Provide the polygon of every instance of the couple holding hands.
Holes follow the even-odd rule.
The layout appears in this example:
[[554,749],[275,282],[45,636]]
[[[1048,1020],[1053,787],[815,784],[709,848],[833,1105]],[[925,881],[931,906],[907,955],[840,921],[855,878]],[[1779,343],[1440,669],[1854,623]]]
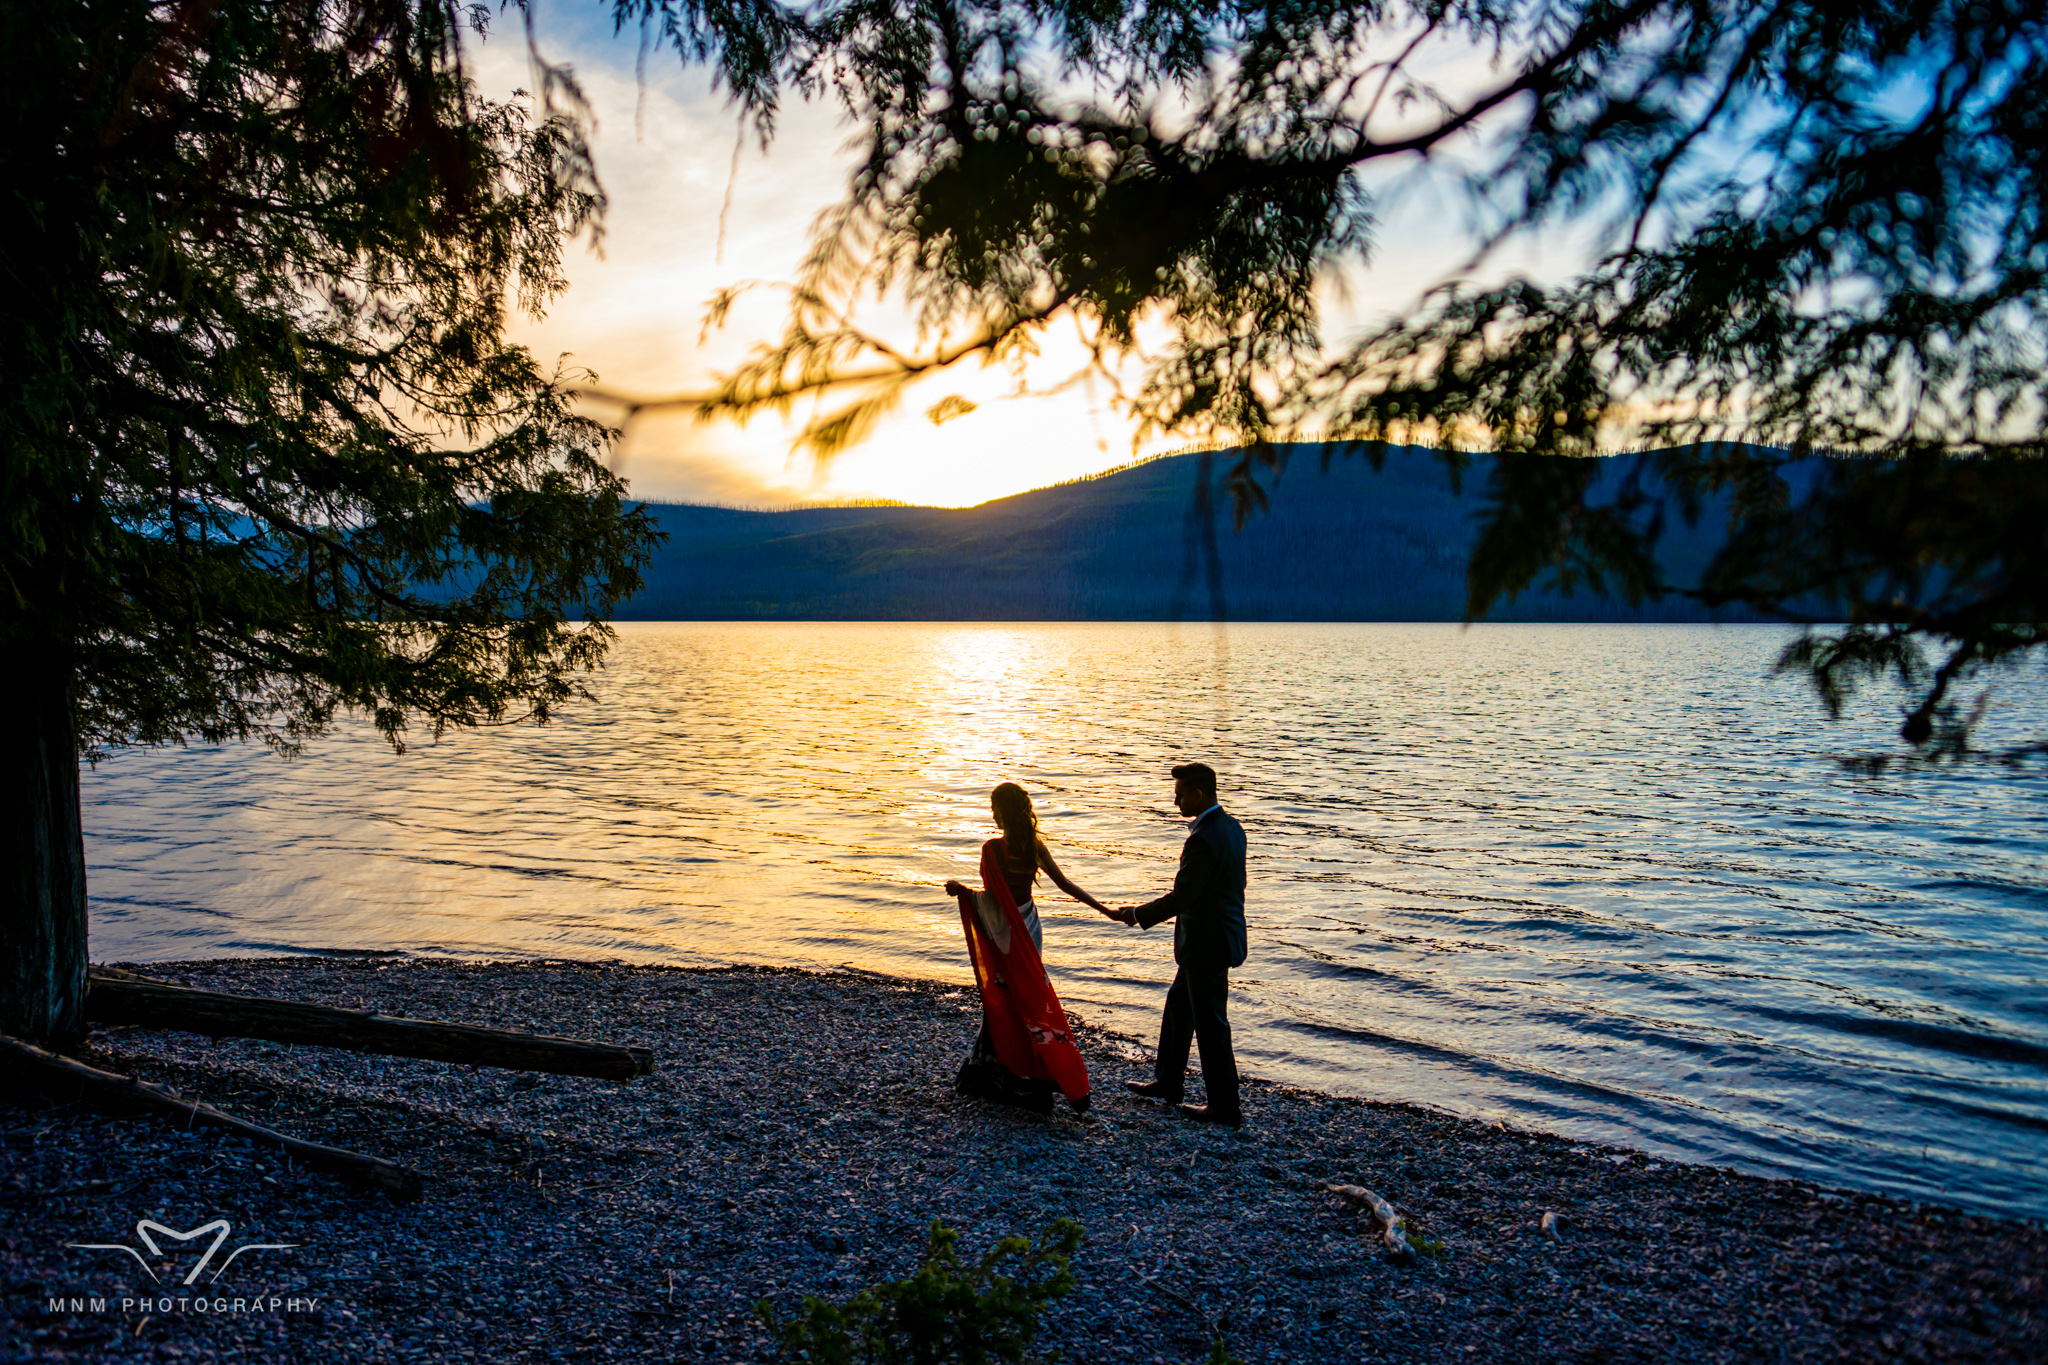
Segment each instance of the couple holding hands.
[[[961,1092],[1049,1113],[1056,1090],[1080,1113],[1088,1108],[1090,1089],[1086,1070],[1041,960],[1042,931],[1032,892],[1041,870],[1066,894],[1121,923],[1147,929],[1174,919],[1174,952],[1178,970],[1165,1001],[1153,1081],[1126,1083],[1131,1093],[1176,1104],[1192,1119],[1238,1127],[1243,1122],[1226,1008],[1227,972],[1246,960],[1246,842],[1242,826],[1218,804],[1216,773],[1201,763],[1173,767],[1174,804],[1190,824],[1174,884],[1168,893],[1144,905],[1113,911],[1066,877],[1045,844],[1028,794],[1017,784],[1004,782],[990,795],[993,814],[1002,834],[982,846],[980,892],[957,881],[946,882],[946,893],[956,896],[984,1008],[984,1024],[956,1085]],[[1198,1046],[1209,1102],[1204,1106],[1181,1104],[1191,1042]]]

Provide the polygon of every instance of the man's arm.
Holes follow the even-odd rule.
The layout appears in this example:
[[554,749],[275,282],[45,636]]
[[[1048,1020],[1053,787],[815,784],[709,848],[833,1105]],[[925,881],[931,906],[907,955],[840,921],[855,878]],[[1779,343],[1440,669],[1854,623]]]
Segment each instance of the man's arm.
[[1184,850],[1172,890],[1154,901],[1133,909],[1134,922],[1138,927],[1148,928],[1172,918],[1199,901],[1221,869],[1220,861],[1206,840],[1192,836]]

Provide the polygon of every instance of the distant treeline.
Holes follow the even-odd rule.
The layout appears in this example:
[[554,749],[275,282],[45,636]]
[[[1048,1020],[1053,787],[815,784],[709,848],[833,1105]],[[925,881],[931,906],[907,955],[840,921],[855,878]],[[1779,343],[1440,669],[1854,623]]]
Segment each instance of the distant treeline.
[[[845,506],[768,512],[669,504],[648,505],[670,539],[646,574],[647,586],[619,613],[622,619],[1057,620],[1210,619],[1218,600],[1227,619],[1253,621],[1450,621],[1463,619],[1466,565],[1476,533],[1473,479],[1459,497],[1434,453],[1418,448],[1391,449],[1380,472],[1356,456],[1323,464],[1321,447],[1296,446],[1265,511],[1234,532],[1227,497],[1214,497],[1215,573],[1202,550],[1203,522],[1195,514],[1202,457],[1195,453],[1165,457],[1097,477],[961,509],[896,506]],[[1501,621],[1682,622],[1754,619],[1739,612],[1709,612],[1677,596],[1637,607],[1602,597],[1530,593],[1488,616]],[[1712,526],[1694,530],[1674,516],[1660,546],[1667,573],[1677,583],[1693,582],[1711,549]]]

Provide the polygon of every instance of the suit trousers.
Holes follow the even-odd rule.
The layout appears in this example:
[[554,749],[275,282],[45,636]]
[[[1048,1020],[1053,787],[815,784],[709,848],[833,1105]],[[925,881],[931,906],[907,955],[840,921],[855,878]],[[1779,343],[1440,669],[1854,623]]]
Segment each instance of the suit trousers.
[[1239,1084],[1226,1008],[1227,967],[1199,968],[1182,964],[1169,990],[1163,1015],[1155,1068],[1155,1080],[1175,1092],[1183,1088],[1191,1041],[1198,1045],[1209,1105],[1224,1114],[1239,1113]]

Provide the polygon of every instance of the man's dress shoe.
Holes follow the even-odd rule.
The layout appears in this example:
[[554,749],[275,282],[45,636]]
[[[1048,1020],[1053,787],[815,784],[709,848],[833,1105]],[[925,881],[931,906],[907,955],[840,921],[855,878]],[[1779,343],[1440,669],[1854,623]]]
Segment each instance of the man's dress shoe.
[[1147,1082],[1126,1081],[1125,1086],[1127,1091],[1140,1097],[1165,1101],[1169,1103],[1179,1103],[1185,1093],[1179,1088],[1169,1086],[1159,1081]]
[[1241,1112],[1220,1110],[1214,1105],[1200,1106],[1182,1103],[1178,1106],[1180,1114],[1190,1119],[1236,1128],[1241,1127],[1243,1122]]

